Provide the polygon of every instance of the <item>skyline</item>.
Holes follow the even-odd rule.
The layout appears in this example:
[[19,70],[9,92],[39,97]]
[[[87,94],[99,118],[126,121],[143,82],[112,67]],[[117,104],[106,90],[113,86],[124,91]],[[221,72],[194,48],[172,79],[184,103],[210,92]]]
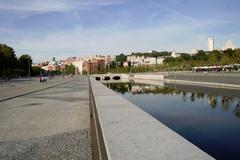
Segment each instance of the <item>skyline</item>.
[[201,1],[193,0],[187,0],[183,2],[180,0],[169,0],[171,1],[155,0],[146,1],[140,0],[133,0],[131,1],[123,0],[53,0],[49,1],[45,0],[40,1],[32,0],[10,0],[8,1],[0,0],[0,43],[8,44],[15,49],[17,55],[24,54],[30,54],[35,61],[38,62],[56,57],[63,58],[71,56],[85,56],[93,54],[114,54],[153,50],[176,50],[182,52],[187,52],[193,49],[207,49],[207,37],[210,36],[214,37],[215,45],[215,49],[221,49],[225,42],[229,39],[233,41],[235,46],[239,48],[240,42],[240,38],[239,31],[240,23],[236,20],[240,18],[240,11],[238,11],[240,2],[236,0],[225,0],[221,1],[213,0],[205,0]]

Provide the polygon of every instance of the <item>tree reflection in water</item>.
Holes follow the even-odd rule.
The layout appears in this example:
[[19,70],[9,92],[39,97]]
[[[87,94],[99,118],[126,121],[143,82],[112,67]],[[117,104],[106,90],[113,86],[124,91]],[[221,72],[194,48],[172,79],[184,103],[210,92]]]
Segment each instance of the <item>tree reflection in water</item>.
[[217,106],[217,97],[213,95],[208,95],[207,98],[208,96],[208,100],[209,106],[213,109],[215,109]]
[[234,100],[230,97],[227,97],[223,96],[221,100],[222,107],[223,111],[229,111],[229,107],[230,103]]
[[182,99],[185,103],[187,100],[186,92],[182,91]]
[[[205,95],[206,96],[210,108],[212,109],[216,109],[219,101],[221,104],[223,112],[224,111],[229,111],[229,109],[234,103],[234,99],[231,97],[224,96],[220,96],[209,94],[198,92],[194,92],[179,90],[179,89],[160,86],[151,85],[147,84],[140,84],[134,83],[128,82],[130,83],[109,83],[105,84],[107,87],[112,89],[113,90],[122,94],[128,93],[135,94],[153,94],[172,95],[178,95],[182,96],[182,99],[185,103],[188,99],[192,102],[194,102],[197,100],[205,99]],[[233,110],[235,116],[239,118],[240,118],[240,102],[238,102],[238,103],[235,107],[234,112]]]
[[205,94],[203,93],[197,92],[196,95],[197,99],[203,99],[205,96]]
[[195,97],[196,96],[194,92],[191,93],[191,99],[190,97],[191,102],[194,102],[196,100]]
[[236,117],[239,118],[240,118],[240,101],[239,101],[235,108],[233,112]]

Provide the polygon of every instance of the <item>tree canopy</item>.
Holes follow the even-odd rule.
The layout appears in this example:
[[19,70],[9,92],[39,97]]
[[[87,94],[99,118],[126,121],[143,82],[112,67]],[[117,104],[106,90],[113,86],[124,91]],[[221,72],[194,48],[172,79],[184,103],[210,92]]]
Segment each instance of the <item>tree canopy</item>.
[[154,58],[159,57],[170,56],[171,54],[171,52],[165,51],[160,52],[156,51],[152,51],[151,53],[145,52],[141,53],[141,52],[132,53],[131,55],[139,56],[150,57],[156,57]]
[[230,50],[220,51],[216,50],[209,52],[208,52],[201,50],[195,55],[191,56],[186,54],[181,54],[181,56],[176,58],[170,57],[165,58],[164,63],[164,65],[168,65],[170,67],[175,67],[180,68],[184,70],[188,70],[195,66],[202,66],[221,65],[227,65],[236,63],[240,63],[240,49],[234,49],[236,50],[228,49]]
[[21,55],[19,58],[16,57],[15,52],[13,48],[5,44],[0,44],[0,77],[6,79],[10,79],[13,77],[20,76],[24,76],[28,75],[29,71],[29,66],[31,71],[33,70],[32,67],[32,57],[26,54]]
[[75,74],[75,66],[72,64],[68,65],[65,65],[65,73],[68,74]]
[[4,44],[0,44],[0,76],[6,78],[6,77],[10,78],[14,71],[14,68],[15,70],[17,64],[17,60],[14,49]]
[[29,55],[25,54],[24,54],[22,55],[18,58],[18,67],[21,71],[23,76],[24,75],[27,75],[28,74],[29,66],[30,68],[31,69],[30,65],[31,67],[32,65],[32,59]]

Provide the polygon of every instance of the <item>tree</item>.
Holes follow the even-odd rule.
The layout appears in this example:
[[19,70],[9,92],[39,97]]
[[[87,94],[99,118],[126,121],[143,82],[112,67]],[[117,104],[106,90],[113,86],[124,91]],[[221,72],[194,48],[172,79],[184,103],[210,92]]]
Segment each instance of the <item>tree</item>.
[[173,63],[175,60],[176,59],[172,57],[169,57],[165,58],[163,62],[166,63]]
[[132,53],[131,55],[139,56],[150,57],[158,57],[171,56],[171,53],[166,51],[159,52],[157,51],[153,51],[150,53],[147,52],[147,53],[136,52],[138,53]]
[[113,61],[111,62],[109,67],[111,68],[109,69],[113,69],[116,68],[116,63],[117,62]]
[[158,52],[153,52],[152,54],[156,61],[155,62],[156,67],[157,65],[157,60],[159,56]]
[[22,76],[26,76],[29,72],[29,66],[31,71],[32,69],[32,60],[31,56],[27,55],[28,54],[25,54],[21,55],[18,59],[18,67],[22,72]]
[[180,55],[180,58],[186,61],[187,61],[191,60],[191,56],[189,54],[183,53]]
[[4,78],[8,78],[9,79],[13,76],[14,72],[14,70],[16,67],[17,59],[15,53],[15,51],[10,47],[4,44],[0,44],[0,77]]
[[120,55],[116,56],[116,60],[120,65],[120,67],[123,67],[123,62],[127,61],[127,56],[122,53]]
[[236,63],[240,63],[240,49],[236,49],[238,50],[235,50],[236,58]]
[[38,75],[39,77],[40,73],[43,73],[45,71],[40,67],[34,66],[33,68],[32,66],[31,75],[32,76],[37,76]]
[[128,67],[130,68],[132,66],[131,61],[128,61]]
[[202,50],[198,51],[199,52],[195,55],[195,59],[201,61],[207,61],[208,58],[206,54],[203,50]]
[[65,65],[65,73],[68,74],[75,74],[75,66],[72,64],[68,65]]
[[213,51],[209,53],[208,56],[208,60],[210,65],[215,65],[219,63],[218,60],[218,55],[216,54],[219,54]]

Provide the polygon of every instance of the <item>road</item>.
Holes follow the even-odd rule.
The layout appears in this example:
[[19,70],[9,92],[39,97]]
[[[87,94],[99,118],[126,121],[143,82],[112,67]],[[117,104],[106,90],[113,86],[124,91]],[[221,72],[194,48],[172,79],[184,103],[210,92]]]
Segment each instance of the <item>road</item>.
[[88,77],[83,76],[72,79],[68,78],[64,79],[59,78],[47,84],[41,84],[34,82],[31,84],[12,82],[12,87],[15,92],[9,90],[6,85],[0,87],[0,96],[4,95],[5,97],[13,97],[17,95],[35,91],[38,89],[42,91],[35,92],[0,102],[0,159],[80,159],[91,159],[91,146],[89,114],[89,102]]

